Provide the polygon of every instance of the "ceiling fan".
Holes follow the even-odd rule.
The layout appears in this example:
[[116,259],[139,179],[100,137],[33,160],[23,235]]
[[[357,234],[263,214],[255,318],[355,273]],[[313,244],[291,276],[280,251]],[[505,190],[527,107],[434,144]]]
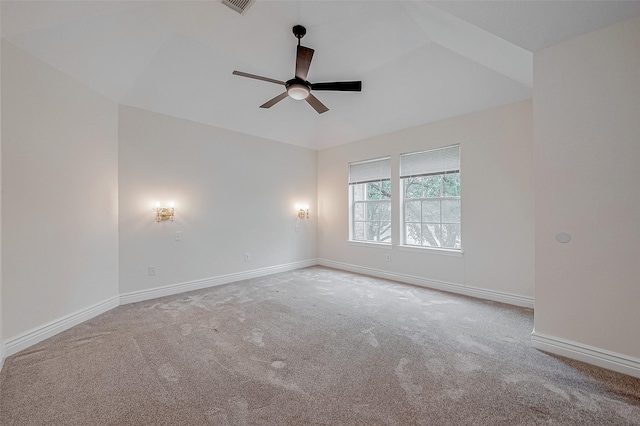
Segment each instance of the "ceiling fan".
[[329,109],[311,93],[311,90],[320,91],[361,91],[362,81],[349,81],[318,83],[311,83],[307,81],[307,77],[314,51],[313,49],[306,47],[300,45],[300,40],[306,33],[306,28],[300,25],[295,25],[292,30],[298,41],[295,71],[295,77],[285,82],[239,71],[233,71],[234,75],[265,81],[285,86],[286,91],[261,105],[260,108],[269,108],[282,100],[288,96],[297,100],[304,100],[316,110],[320,115]]

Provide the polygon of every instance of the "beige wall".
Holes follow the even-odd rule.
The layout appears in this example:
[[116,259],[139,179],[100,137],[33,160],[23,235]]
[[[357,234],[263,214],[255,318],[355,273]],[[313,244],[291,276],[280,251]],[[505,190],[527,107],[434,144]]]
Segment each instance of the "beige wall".
[[[303,261],[316,261],[316,151],[209,126],[121,105],[119,123],[119,221],[120,290],[122,294]],[[176,206],[176,218],[174,222],[155,223],[153,211],[157,199],[164,205],[173,200]],[[295,210],[296,203],[310,204],[311,219],[299,220]],[[149,277],[148,266],[156,266],[156,276]],[[174,241],[175,231],[181,231],[182,241]],[[250,253],[250,261],[245,263],[244,254]]]
[[[2,161],[2,106],[1,108],[2,100],[1,82],[0,85],[0,369],[1,371],[4,361],[3,319],[2,298],[2,251],[1,253],[2,245],[2,204],[2,169],[1,165]],[[0,41],[0,83],[2,79],[2,44]],[[0,23],[1,21],[1,8],[0,6]]]
[[[638,327],[640,323],[640,193],[638,187],[640,177],[640,18],[635,18],[588,34],[537,53],[534,58],[534,116],[536,195],[536,291],[535,332],[541,334],[636,358],[640,363],[640,341]],[[555,235],[560,232],[570,233],[572,240],[566,244],[555,242]]]
[[[375,270],[410,276],[532,298],[534,290],[534,262],[532,108],[531,101],[524,101],[439,122],[412,128],[320,151],[318,155],[318,194],[319,216],[318,257],[322,259]],[[462,233],[463,255],[457,257],[430,250],[415,249],[410,251],[399,248],[399,190],[394,192],[392,200],[393,225],[392,230],[393,246],[391,250],[374,246],[351,245],[348,241],[348,166],[349,162],[391,155],[392,167],[392,188],[399,188],[398,170],[399,154],[430,149],[459,143],[461,148],[462,210]],[[385,254],[391,254],[391,262],[385,262]]]
[[3,336],[5,340],[117,295],[118,290],[117,231],[117,105],[63,74],[2,40],[2,256]]

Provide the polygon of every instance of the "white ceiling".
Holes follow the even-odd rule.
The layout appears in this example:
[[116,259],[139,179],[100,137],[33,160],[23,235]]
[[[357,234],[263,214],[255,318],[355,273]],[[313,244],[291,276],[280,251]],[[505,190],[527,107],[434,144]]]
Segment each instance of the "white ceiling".
[[[242,16],[215,0],[130,2],[102,1],[1,1],[1,35],[5,39],[116,102],[203,123],[315,149],[319,149],[532,97],[532,52],[640,13],[640,1],[267,1],[256,0]],[[331,110],[320,116],[305,102],[287,98],[268,110],[257,107],[283,91],[282,86],[231,75],[234,69],[285,81],[293,77],[296,40],[290,30],[295,23],[305,25],[308,33],[301,43],[316,50],[308,78],[313,82],[344,80],[363,80],[362,93],[314,92]]]

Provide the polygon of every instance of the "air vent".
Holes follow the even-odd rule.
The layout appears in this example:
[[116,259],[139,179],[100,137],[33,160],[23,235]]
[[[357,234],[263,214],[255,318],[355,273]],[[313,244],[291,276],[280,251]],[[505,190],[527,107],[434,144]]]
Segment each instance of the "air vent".
[[253,3],[253,0],[222,0],[222,3],[237,12],[241,14]]

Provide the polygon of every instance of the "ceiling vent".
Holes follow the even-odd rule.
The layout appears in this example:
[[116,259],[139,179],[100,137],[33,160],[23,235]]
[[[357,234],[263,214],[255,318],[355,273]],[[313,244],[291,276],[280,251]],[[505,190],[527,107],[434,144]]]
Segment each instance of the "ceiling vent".
[[253,3],[253,0],[221,0],[223,4],[227,6],[237,12],[241,14]]

